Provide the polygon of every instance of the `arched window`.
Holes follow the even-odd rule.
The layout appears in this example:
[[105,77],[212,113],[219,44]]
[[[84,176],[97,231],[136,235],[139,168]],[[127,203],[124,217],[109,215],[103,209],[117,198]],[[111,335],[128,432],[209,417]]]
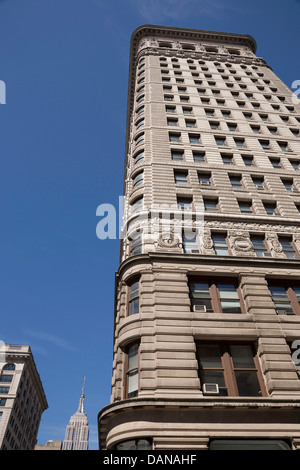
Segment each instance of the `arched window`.
[[3,370],[7,370],[14,371],[15,369],[15,364],[11,363],[7,364],[3,367]]

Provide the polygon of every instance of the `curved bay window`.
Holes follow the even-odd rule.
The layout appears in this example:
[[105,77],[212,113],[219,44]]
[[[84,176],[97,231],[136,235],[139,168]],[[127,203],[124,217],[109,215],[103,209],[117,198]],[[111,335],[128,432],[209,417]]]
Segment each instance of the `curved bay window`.
[[189,285],[192,311],[208,312],[239,313],[243,313],[239,289],[235,281],[229,280],[227,279],[215,281],[216,280],[209,281],[202,279],[194,279],[189,281]]
[[265,396],[266,394],[262,376],[259,366],[258,360],[253,345],[249,343],[205,342],[197,343],[197,355],[199,367],[199,373],[201,385],[208,384],[218,384],[218,392],[220,396]]
[[139,312],[139,279],[136,279],[130,283],[129,288],[128,314],[131,315]]
[[147,438],[148,439],[138,438],[140,439],[135,439],[123,441],[117,444],[114,448],[114,450],[151,450],[152,448],[152,444],[151,440]]
[[130,255],[134,255],[141,254],[143,251],[143,237],[142,232],[131,239],[130,240]]
[[134,397],[138,395],[138,389],[139,367],[139,343],[135,343],[128,347],[127,351],[126,372],[126,398],[130,398]]

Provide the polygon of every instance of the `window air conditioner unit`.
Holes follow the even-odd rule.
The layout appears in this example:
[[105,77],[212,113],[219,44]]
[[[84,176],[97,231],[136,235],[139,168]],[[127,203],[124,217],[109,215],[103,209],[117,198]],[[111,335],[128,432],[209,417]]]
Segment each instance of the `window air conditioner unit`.
[[194,311],[201,312],[206,312],[206,306],[204,305],[194,305],[193,308]]
[[277,309],[276,311],[278,315],[286,315],[287,313],[288,312],[284,309]]
[[292,192],[298,192],[299,194],[299,189],[295,188],[292,188]]
[[201,181],[200,184],[202,185],[209,186],[210,184],[210,182],[208,181]]
[[204,395],[219,395],[219,389],[218,384],[210,383],[204,383],[202,389]]
[[268,258],[272,257],[271,253],[269,253],[265,252],[264,254],[263,252],[263,257],[268,257]]

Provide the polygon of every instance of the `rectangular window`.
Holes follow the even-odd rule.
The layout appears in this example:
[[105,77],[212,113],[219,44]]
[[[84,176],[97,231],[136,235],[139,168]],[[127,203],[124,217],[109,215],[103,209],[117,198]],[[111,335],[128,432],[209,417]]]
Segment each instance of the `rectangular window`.
[[0,382],[5,383],[11,383],[13,378],[13,375],[7,374],[2,374],[0,377]]
[[189,285],[192,311],[196,311],[220,313],[227,313],[238,314],[242,313],[241,305],[239,295],[239,291],[234,281],[231,281],[227,279],[223,281],[210,281],[199,279],[190,280]]
[[192,144],[199,144],[200,142],[200,135],[198,134],[189,134],[189,142]]
[[179,142],[181,141],[181,137],[180,133],[169,133],[169,142]]
[[142,210],[143,208],[143,197],[139,197],[141,198],[136,199],[134,203],[131,204],[130,209],[130,213],[131,215],[137,212]]
[[183,185],[187,185],[188,181],[187,178],[188,174],[185,172],[174,171],[174,174],[175,184]]
[[271,254],[269,254],[265,243],[265,237],[263,236],[258,235],[255,235],[251,236],[251,241],[255,252],[257,257],[267,257],[268,253],[270,258],[271,256]]
[[291,179],[282,179],[282,182],[285,187],[285,189],[289,192],[291,192],[293,188],[293,180]]
[[179,150],[171,150],[171,156],[172,160],[177,161],[183,161],[184,152]]
[[198,173],[198,180],[200,184],[200,185],[205,186],[211,186],[211,173]]
[[194,120],[186,120],[185,123],[186,123],[186,127],[191,128],[197,127],[196,126],[196,121]]
[[233,189],[242,189],[243,187],[241,177],[240,175],[229,175],[231,185]]
[[240,148],[245,148],[246,146],[245,139],[243,138],[235,138],[234,140],[237,147]]
[[268,286],[273,301],[278,315],[295,314],[300,316],[300,288],[297,284],[293,284],[276,282],[269,281]]
[[142,171],[135,175],[135,177],[133,179],[133,188],[135,188],[143,184],[144,182],[144,175],[143,171]]
[[218,199],[206,198],[203,199],[204,207],[205,211],[214,212],[219,212],[219,210]]
[[227,123],[227,124],[229,131],[233,132],[237,131],[237,124],[233,123]]
[[134,281],[129,285],[129,301],[128,314],[131,315],[139,312],[139,281],[138,279]]
[[270,161],[273,167],[273,168],[277,169],[281,169],[282,167],[281,162],[279,158],[270,158]]
[[199,367],[199,373],[201,385],[208,383],[211,384],[217,384],[219,389],[219,395],[224,396],[259,396],[266,395],[257,357],[252,344],[242,343],[231,343],[223,342],[219,343],[205,342],[199,342],[197,345],[197,355]]
[[245,165],[246,166],[255,166],[254,164],[254,160],[252,155],[243,155],[242,158]]
[[192,210],[192,198],[183,197],[179,197],[178,195],[177,199],[177,203],[178,209],[185,210]]
[[228,256],[229,254],[228,250],[227,241],[226,235],[218,234],[213,234],[212,237],[215,253],[218,256]]
[[232,165],[234,163],[233,160],[233,156],[232,154],[228,154],[224,153],[225,154],[221,154],[222,161],[224,165]]
[[257,177],[252,176],[252,179],[253,183],[256,188],[256,189],[263,190],[265,189],[264,178],[265,177]]
[[277,143],[279,146],[281,150],[285,152],[289,150],[288,144],[287,142],[279,141]]
[[290,160],[290,164],[293,166],[294,170],[299,170],[300,168],[300,161],[294,160]]
[[219,129],[220,127],[220,123],[216,121],[212,122],[214,121],[210,121],[209,124],[210,124],[210,128],[214,130]]
[[280,215],[277,208],[277,204],[272,202],[263,202],[264,207],[267,214],[268,215],[272,215],[272,216],[276,215]]
[[196,234],[193,232],[189,233],[183,233],[182,238],[183,247],[184,253],[199,253],[199,250],[197,240],[197,234]]
[[167,125],[170,126],[177,126],[178,124],[178,119],[175,119],[167,118]]
[[250,201],[238,201],[239,207],[242,214],[251,214],[252,212],[252,202]]
[[130,240],[130,253],[133,257],[133,255],[141,254],[143,251],[143,241],[142,234],[138,234],[138,235]]
[[215,140],[217,145],[220,146],[226,146],[226,139],[225,137],[215,136]]
[[259,140],[260,143],[262,148],[265,150],[271,150],[270,145],[270,144],[269,140]]
[[206,163],[205,154],[204,150],[203,152],[193,152],[193,156],[194,162],[202,163]]
[[127,361],[126,382],[127,398],[131,398],[138,395],[139,363],[139,344],[135,343],[128,348],[127,353]]
[[286,258],[290,259],[294,259],[296,255],[295,249],[293,244],[291,240],[287,238],[279,237],[278,238],[278,239],[281,245],[283,253],[285,254]]

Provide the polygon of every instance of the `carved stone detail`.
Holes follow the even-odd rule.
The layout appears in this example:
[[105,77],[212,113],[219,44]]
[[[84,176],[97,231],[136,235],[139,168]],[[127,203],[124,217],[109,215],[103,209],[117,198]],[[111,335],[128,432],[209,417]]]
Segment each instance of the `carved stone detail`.
[[282,250],[282,247],[278,239],[278,236],[276,232],[267,232],[265,236],[266,242],[270,250],[272,256],[276,258],[285,258],[285,256]]
[[253,223],[239,222],[215,221],[205,221],[205,227],[209,228],[218,229],[216,228],[225,229],[253,231],[267,232],[267,231],[271,232],[286,233],[293,233],[300,234],[300,226],[290,225],[277,225]]
[[230,246],[231,251],[234,255],[239,256],[254,256],[254,249],[250,239],[250,235],[249,232],[243,231],[238,231],[230,230],[228,233],[228,238]]
[[200,245],[202,254],[209,255],[214,255],[215,253],[214,248],[213,241],[211,237],[211,231],[207,229],[205,229],[201,238],[200,236]]
[[298,252],[300,252],[300,234],[294,234],[293,237],[293,241]]
[[173,233],[165,233],[167,234],[162,233],[161,235],[160,233],[158,240],[154,242],[155,249],[158,251],[164,251],[169,250],[173,252],[181,252],[181,241],[177,238],[175,238]]

